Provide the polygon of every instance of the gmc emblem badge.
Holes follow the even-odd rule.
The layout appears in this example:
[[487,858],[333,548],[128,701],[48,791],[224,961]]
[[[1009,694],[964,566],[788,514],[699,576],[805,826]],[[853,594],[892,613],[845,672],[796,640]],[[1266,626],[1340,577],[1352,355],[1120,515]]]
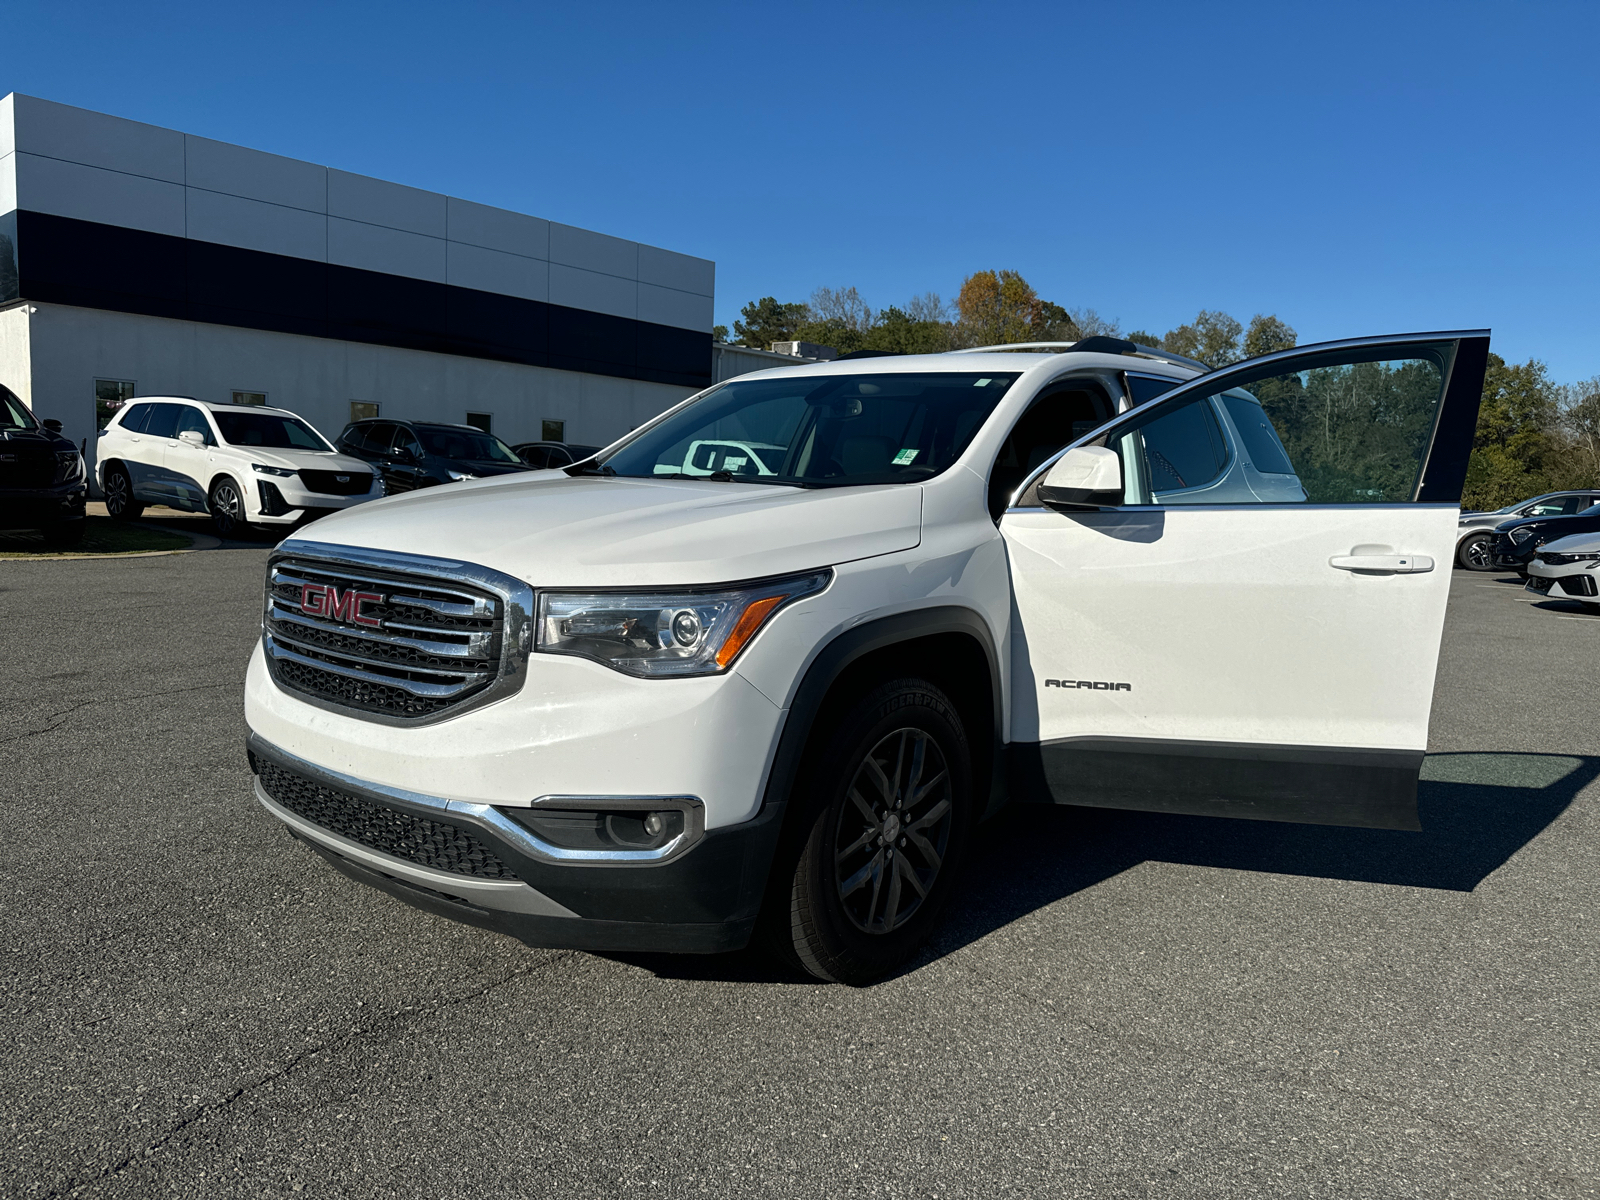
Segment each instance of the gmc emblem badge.
[[305,584],[302,588],[300,607],[305,616],[324,617],[369,628],[381,628],[381,620],[364,615],[361,610],[365,603],[382,603],[385,598],[380,593],[358,591],[352,587],[341,594],[336,587],[318,584]]

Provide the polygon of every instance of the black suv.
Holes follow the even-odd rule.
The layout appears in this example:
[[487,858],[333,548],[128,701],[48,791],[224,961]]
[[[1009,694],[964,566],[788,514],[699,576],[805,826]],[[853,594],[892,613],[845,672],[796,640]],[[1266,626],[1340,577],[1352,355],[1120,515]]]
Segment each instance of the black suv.
[[537,469],[562,468],[584,460],[599,452],[602,447],[549,441],[519,443],[512,448],[524,462]]
[[76,446],[60,435],[61,423],[52,419],[40,424],[15,394],[0,384],[0,530],[41,530],[48,545],[65,547],[78,543],[83,536],[87,485],[83,460]]
[[389,494],[451,482],[531,469],[501,440],[472,426],[379,419],[356,421],[345,428],[337,440],[337,449],[376,464]]
[[1550,515],[1511,520],[1497,526],[1492,551],[1492,561],[1495,569],[1510,569],[1526,576],[1529,564],[1540,546],[1552,540],[1574,534],[1600,531],[1600,504],[1596,504],[1573,515]]

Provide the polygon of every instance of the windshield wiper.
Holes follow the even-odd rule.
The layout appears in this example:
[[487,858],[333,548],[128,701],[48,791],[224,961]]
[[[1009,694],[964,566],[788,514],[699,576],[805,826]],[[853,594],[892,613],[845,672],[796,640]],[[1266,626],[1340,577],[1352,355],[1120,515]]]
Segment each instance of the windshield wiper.
[[584,475],[594,475],[612,477],[617,475],[616,470],[608,465],[586,462],[566,469],[569,476]]

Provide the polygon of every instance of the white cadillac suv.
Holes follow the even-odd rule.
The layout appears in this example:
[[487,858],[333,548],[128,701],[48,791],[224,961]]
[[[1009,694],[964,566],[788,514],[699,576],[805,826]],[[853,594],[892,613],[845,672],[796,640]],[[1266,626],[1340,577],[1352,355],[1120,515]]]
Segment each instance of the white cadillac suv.
[[[975,823],[1006,800],[1401,829],[1419,829],[1416,799],[1464,477],[1489,345],[1486,332],[1375,337],[1294,349],[1215,371],[1122,340],[840,361],[743,375],[683,402],[581,465],[398,496],[327,518],[271,555],[261,638],[248,667],[246,709],[257,800],[294,835],[349,875],[425,908],[552,947],[710,952],[741,948],[755,935],[816,977],[860,984],[904,962],[950,903]],[[706,474],[692,456],[708,443],[761,447]]]
[[218,533],[227,537],[247,526],[288,526],[383,496],[383,484],[367,462],[337,452],[313,427],[292,412],[273,408],[207,403],[184,397],[152,397],[129,403],[98,436],[96,477],[110,517],[135,520],[149,503],[209,514]]

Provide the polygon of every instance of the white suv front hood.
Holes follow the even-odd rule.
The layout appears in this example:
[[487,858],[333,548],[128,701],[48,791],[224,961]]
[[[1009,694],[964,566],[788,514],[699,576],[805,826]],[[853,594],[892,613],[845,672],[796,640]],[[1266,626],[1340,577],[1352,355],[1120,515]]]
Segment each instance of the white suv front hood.
[[831,565],[912,548],[920,543],[921,488],[912,484],[810,490],[767,485],[629,478],[569,477],[555,472],[443,486],[359,506],[325,518],[299,536],[305,540],[468,561],[522,578],[537,586],[585,587],[687,585],[749,579]]
[[351,456],[333,452],[229,445],[231,449],[249,460],[263,465],[295,470],[306,469],[371,474],[374,470],[372,464]]

